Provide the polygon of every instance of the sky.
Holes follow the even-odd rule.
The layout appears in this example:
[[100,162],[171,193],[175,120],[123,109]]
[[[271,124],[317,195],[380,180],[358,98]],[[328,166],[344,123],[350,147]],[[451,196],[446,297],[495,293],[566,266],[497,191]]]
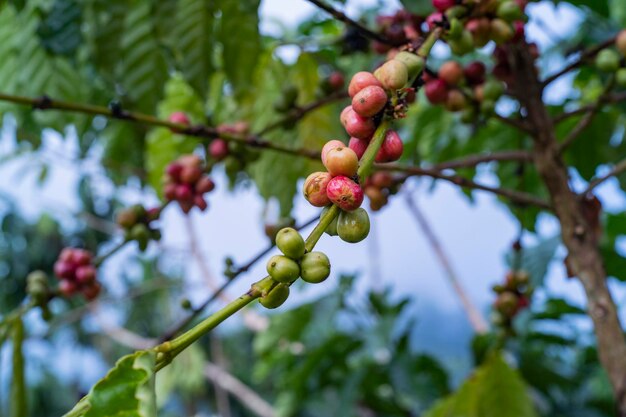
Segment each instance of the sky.
[[[437,351],[450,340],[459,340],[458,346],[451,347],[453,355],[466,348],[471,329],[451,288],[426,239],[411,215],[402,197],[395,197],[381,212],[372,214],[372,236],[360,244],[352,245],[324,235],[317,248],[329,255],[334,273],[360,273],[360,290],[391,286],[396,297],[409,296],[415,300],[414,312],[417,316],[416,341],[418,348]],[[438,182],[432,190],[429,183],[412,181],[408,187],[440,240],[470,298],[486,313],[493,298],[490,287],[504,278],[506,271],[504,255],[518,234],[518,225],[505,208],[490,194],[477,192],[472,203],[452,185]],[[267,245],[262,222],[263,202],[253,188],[239,189],[232,193],[226,191],[226,177],[219,171],[215,174],[218,189],[209,195],[210,209],[204,214],[193,211],[190,218],[199,241],[199,247],[208,264],[214,284],[222,283],[223,257],[232,256],[237,263],[243,263]],[[21,157],[0,165],[0,193],[12,196],[27,215],[34,217],[42,211],[66,214],[65,219],[70,219],[79,206],[73,194],[78,180],[78,168],[70,159],[77,151],[75,138],[65,138],[54,132],[44,134],[44,147],[33,157]],[[188,261],[189,240],[184,217],[174,204],[164,212],[162,246],[168,249],[172,262],[188,262],[189,296],[193,303],[203,300],[210,292],[197,264]],[[261,9],[262,29],[271,33],[275,19],[292,26],[317,10],[304,0],[263,0]],[[569,7],[531,6],[529,12],[547,22],[556,36],[565,36],[576,28],[577,13]],[[562,263],[555,261],[549,272],[549,291],[553,294],[563,294],[580,305],[584,300],[582,289],[576,281],[566,280]],[[125,258],[136,249],[131,247],[124,250],[107,262],[103,271],[105,286],[116,296],[124,296],[118,284],[120,273],[126,266]],[[331,278],[325,282],[294,293],[287,302],[285,309],[331,290],[337,281]],[[251,283],[265,276],[265,259],[238,280],[228,293],[232,298],[246,291]],[[298,195],[295,202],[294,216],[301,222],[319,213]],[[10,124],[4,126],[0,142],[0,158],[12,152],[16,147]],[[610,182],[598,190],[609,207],[621,208],[624,204]],[[51,163],[49,178],[42,188],[36,185],[38,172],[33,161],[38,158]],[[527,34],[543,48],[549,46],[551,40],[538,25],[531,25]],[[140,193],[137,188],[129,187],[125,192],[129,203],[156,201],[152,195]],[[549,100],[559,100],[568,84],[565,78],[546,93]],[[553,220],[540,221],[540,230],[543,236],[553,236],[558,230]],[[347,12],[355,17],[358,9],[377,2],[349,0]],[[97,164],[86,161],[81,168],[97,173]],[[104,191],[111,191],[111,185],[104,180],[97,185]],[[390,10],[395,10],[398,2],[384,2]],[[546,63],[548,67],[559,68],[562,62]],[[493,183],[493,178],[483,175],[480,181]]]

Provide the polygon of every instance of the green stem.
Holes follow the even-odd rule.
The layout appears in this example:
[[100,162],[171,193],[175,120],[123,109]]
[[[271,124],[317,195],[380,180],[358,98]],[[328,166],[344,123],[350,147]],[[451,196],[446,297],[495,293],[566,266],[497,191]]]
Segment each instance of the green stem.
[[361,182],[371,173],[376,154],[377,154],[383,142],[389,126],[389,120],[383,120],[376,130],[367,148],[360,161],[360,165],[357,174]]
[[305,241],[305,248],[307,252],[311,252],[325,231],[332,222],[339,214],[340,210],[338,206],[332,205],[330,209],[321,216],[317,225],[311,232]]
[[437,28],[431,32],[424,41],[418,50],[416,55],[426,58],[429,54],[436,41],[440,38],[442,30],[441,28]]
[[20,315],[13,322],[13,329],[12,345],[13,349],[12,360],[12,371],[13,375],[11,387],[11,417],[27,417],[26,387],[24,373],[24,361],[22,348],[24,337],[24,326]]

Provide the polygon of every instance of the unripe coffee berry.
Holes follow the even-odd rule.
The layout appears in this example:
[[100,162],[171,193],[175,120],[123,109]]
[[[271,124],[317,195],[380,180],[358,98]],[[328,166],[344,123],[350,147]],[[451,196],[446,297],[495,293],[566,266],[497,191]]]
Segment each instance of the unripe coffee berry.
[[309,203],[317,207],[323,207],[331,203],[327,193],[327,187],[332,178],[331,174],[327,172],[314,172],[307,177],[304,184],[303,191],[304,196]]
[[372,73],[364,71],[355,73],[352,78],[349,85],[348,90],[350,97],[353,97],[359,92],[366,87],[371,86],[375,86],[382,87],[382,84],[380,82]]
[[261,297],[259,301],[264,307],[270,309],[274,309],[282,305],[288,298],[290,291],[289,286],[283,283],[279,283],[274,287],[266,294]]
[[511,40],[515,34],[514,30],[510,24],[504,20],[498,18],[491,20],[490,29],[491,38],[499,45],[503,44]]
[[295,280],[300,276],[300,269],[297,263],[293,260],[285,256],[279,255],[275,255],[270,258],[266,266],[268,274],[276,281],[284,283],[290,283]]
[[356,243],[361,241],[368,236],[370,229],[370,221],[367,212],[361,208],[356,209],[356,210],[349,212],[344,211],[340,213],[337,224],[337,231],[340,238],[349,243]]
[[361,159],[366,150],[369,145],[369,141],[353,137],[351,137],[349,143],[349,148],[353,150],[356,154],[359,160]]
[[614,51],[609,49],[602,49],[598,54],[596,58],[596,65],[599,70],[606,72],[615,72],[619,68],[620,64],[620,58],[618,54]]
[[497,16],[502,19],[508,22],[512,22],[521,18],[522,18],[523,14],[521,9],[518,4],[517,5],[515,1],[509,0],[501,3],[497,10]]
[[327,279],[330,274],[331,267],[329,259],[324,253],[316,251],[305,254],[301,261],[301,276],[304,281],[310,283],[320,283]]
[[357,154],[351,149],[348,147],[342,146],[331,149],[326,155],[324,164],[328,171],[332,176],[343,175],[349,177],[354,176],[357,172],[359,161]]
[[374,86],[369,86],[364,88],[353,97],[352,104],[353,110],[358,114],[365,117],[372,117],[381,111],[387,103],[387,95],[385,91],[382,87]]
[[467,104],[467,101],[463,93],[459,89],[449,90],[445,106],[448,111],[455,112],[459,111],[465,108]]
[[404,63],[407,68],[408,80],[411,81],[422,71],[425,65],[425,59],[413,53],[406,51],[401,51],[393,58],[403,63]]
[[342,141],[338,140],[329,140],[323,147],[321,151],[321,159],[323,164],[327,163],[326,162],[326,156],[330,150],[331,150],[338,147],[344,147],[345,145]]
[[363,192],[360,186],[346,176],[336,176],[327,184],[327,194],[329,199],[340,208],[345,211],[351,211],[357,209],[363,203]]
[[288,257],[296,260],[301,258],[305,252],[305,242],[301,235],[293,228],[288,227],[280,230],[276,236],[276,245],[283,254]]
[[402,88],[408,83],[408,68],[404,63],[398,60],[392,59],[383,64],[380,68],[376,70],[375,75],[387,90],[397,90]]

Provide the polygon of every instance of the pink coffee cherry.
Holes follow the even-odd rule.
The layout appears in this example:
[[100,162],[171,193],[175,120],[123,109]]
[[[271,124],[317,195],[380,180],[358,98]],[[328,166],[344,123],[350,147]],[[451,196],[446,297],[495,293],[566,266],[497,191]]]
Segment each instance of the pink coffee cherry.
[[197,182],[201,177],[203,173],[202,169],[196,166],[184,166],[181,172],[180,177],[180,181],[187,184],[193,184]]
[[199,211],[203,211],[207,209],[208,205],[206,201],[202,196],[203,195],[196,194],[193,198],[193,202],[195,206],[196,206],[201,210]]
[[70,297],[74,295],[76,293],[77,289],[77,285],[73,282],[69,280],[65,279],[59,282],[59,292],[65,297]]
[[74,268],[72,264],[66,261],[64,261],[59,258],[54,265],[54,273],[58,278],[65,279],[74,279]]
[[365,140],[353,137],[351,137],[349,143],[349,148],[353,150],[356,154],[359,160],[361,159],[367,148],[369,144],[369,140]]
[[434,12],[427,17],[426,20],[429,30],[433,30],[437,27],[443,23],[444,19],[443,14],[440,12]]
[[195,192],[199,194],[202,194],[210,192],[215,188],[215,184],[211,178],[205,175],[206,176],[203,176],[196,182],[195,187]]
[[361,116],[355,112],[351,107],[350,110],[346,112],[345,117],[344,127],[349,135],[355,137],[362,139],[366,139],[372,136],[376,128],[376,127],[372,119]]
[[91,282],[95,280],[96,276],[96,270],[94,266],[90,265],[84,265],[77,268],[75,272],[76,281],[79,285],[83,285]]
[[336,140],[329,140],[323,147],[321,153],[321,159],[323,164],[325,165],[326,163],[326,156],[330,150],[331,150],[338,147],[344,147],[345,145],[342,141]]
[[328,184],[326,189],[329,200],[345,211],[352,211],[361,206],[364,196],[363,191],[359,185],[349,178],[345,176],[337,176],[332,178]]
[[176,199],[180,201],[188,201],[192,200],[193,196],[193,192],[191,186],[188,184],[179,184],[176,188]]
[[180,111],[176,111],[169,116],[169,121],[173,123],[176,123],[185,125],[189,125],[190,121],[188,117],[185,113]]
[[352,104],[353,110],[358,114],[365,117],[372,117],[381,111],[387,103],[387,95],[384,89],[378,86],[369,86],[364,88],[353,97]]
[[355,73],[352,78],[349,85],[348,90],[350,97],[353,97],[359,92],[363,89],[370,86],[375,86],[382,87],[382,84],[380,82],[372,73],[364,71]]
[[442,13],[456,5],[456,0],[432,0],[432,4],[439,12],[443,12]]
[[211,157],[218,161],[225,159],[229,155],[229,150],[228,143],[223,139],[217,138],[212,141],[209,146],[208,150]]
[[332,178],[331,174],[327,172],[314,172],[307,177],[304,184],[303,191],[304,196],[311,205],[318,207],[322,207],[331,203],[327,195],[327,187]]
[[454,61],[447,61],[439,68],[438,75],[439,79],[443,80],[447,85],[452,86],[457,86],[463,80],[464,74],[463,68],[458,62]]
[[375,161],[379,163],[392,162],[398,160],[402,156],[403,150],[403,143],[396,131],[388,130],[386,134],[380,149],[375,158]]
[[357,172],[359,161],[357,154],[351,149],[348,147],[342,146],[340,147],[336,147],[328,151],[325,156],[325,162],[324,164],[331,176],[343,175],[349,177],[354,176]]
[[446,83],[442,80],[438,79],[434,79],[426,83],[424,87],[425,94],[429,101],[434,104],[439,104],[445,102],[447,98],[448,94],[448,87]]

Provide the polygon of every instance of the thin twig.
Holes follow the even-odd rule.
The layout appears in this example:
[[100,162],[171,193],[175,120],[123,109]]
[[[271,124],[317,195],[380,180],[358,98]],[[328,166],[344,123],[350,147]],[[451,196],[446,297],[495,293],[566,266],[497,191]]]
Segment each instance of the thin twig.
[[425,216],[414,200],[410,192],[406,191],[404,194],[407,205],[410,211],[430,245],[455,292],[459,298],[466,313],[469,321],[476,333],[483,334],[488,331],[488,326],[487,322],[468,296],[460,282],[458,275],[454,269],[448,256],[445,252],[442,245]]
[[407,175],[398,180],[403,181],[408,177],[413,176],[425,176],[450,182],[461,187],[486,191],[506,198],[515,203],[522,205],[531,205],[550,210],[551,207],[549,203],[531,194],[505,188],[495,187],[484,185],[459,175],[445,174],[439,171],[435,170],[417,167],[410,167],[394,164],[377,165],[378,170],[403,172]]
[[599,52],[603,49],[607,48],[615,42],[615,36],[582,52],[579,58],[555,73],[549,76],[543,81],[541,83],[542,88],[548,85],[565,74],[577,68],[583,64],[587,60],[595,56]]
[[306,0],[308,1],[331,15],[336,19],[345,23],[353,27],[364,36],[382,43],[387,45],[398,46],[398,44],[385,37],[378,33],[374,32],[352,19],[347,16],[342,12],[335,9],[322,1],[316,0]]
[[585,195],[592,192],[593,190],[607,180],[611,178],[619,175],[626,172],[626,158],[616,164],[608,173],[604,175],[591,180],[587,188],[581,195]]
[[520,119],[516,119],[500,115],[497,113],[495,113],[494,116],[496,119],[517,129],[530,134],[532,133],[532,131],[528,125],[527,124],[527,123]]
[[[595,109],[597,105],[597,102],[595,103],[580,107],[576,109],[571,111],[558,114],[554,118],[554,123],[556,124],[561,122],[571,117],[578,115],[587,113]],[[626,92],[622,92],[605,96],[603,100],[603,104],[615,104],[626,100]]]
[[528,162],[532,161],[532,156],[530,152],[522,150],[509,150],[503,151],[471,155],[433,165],[431,169],[440,171],[446,169],[469,168],[474,167],[482,163],[506,161],[513,161]]

